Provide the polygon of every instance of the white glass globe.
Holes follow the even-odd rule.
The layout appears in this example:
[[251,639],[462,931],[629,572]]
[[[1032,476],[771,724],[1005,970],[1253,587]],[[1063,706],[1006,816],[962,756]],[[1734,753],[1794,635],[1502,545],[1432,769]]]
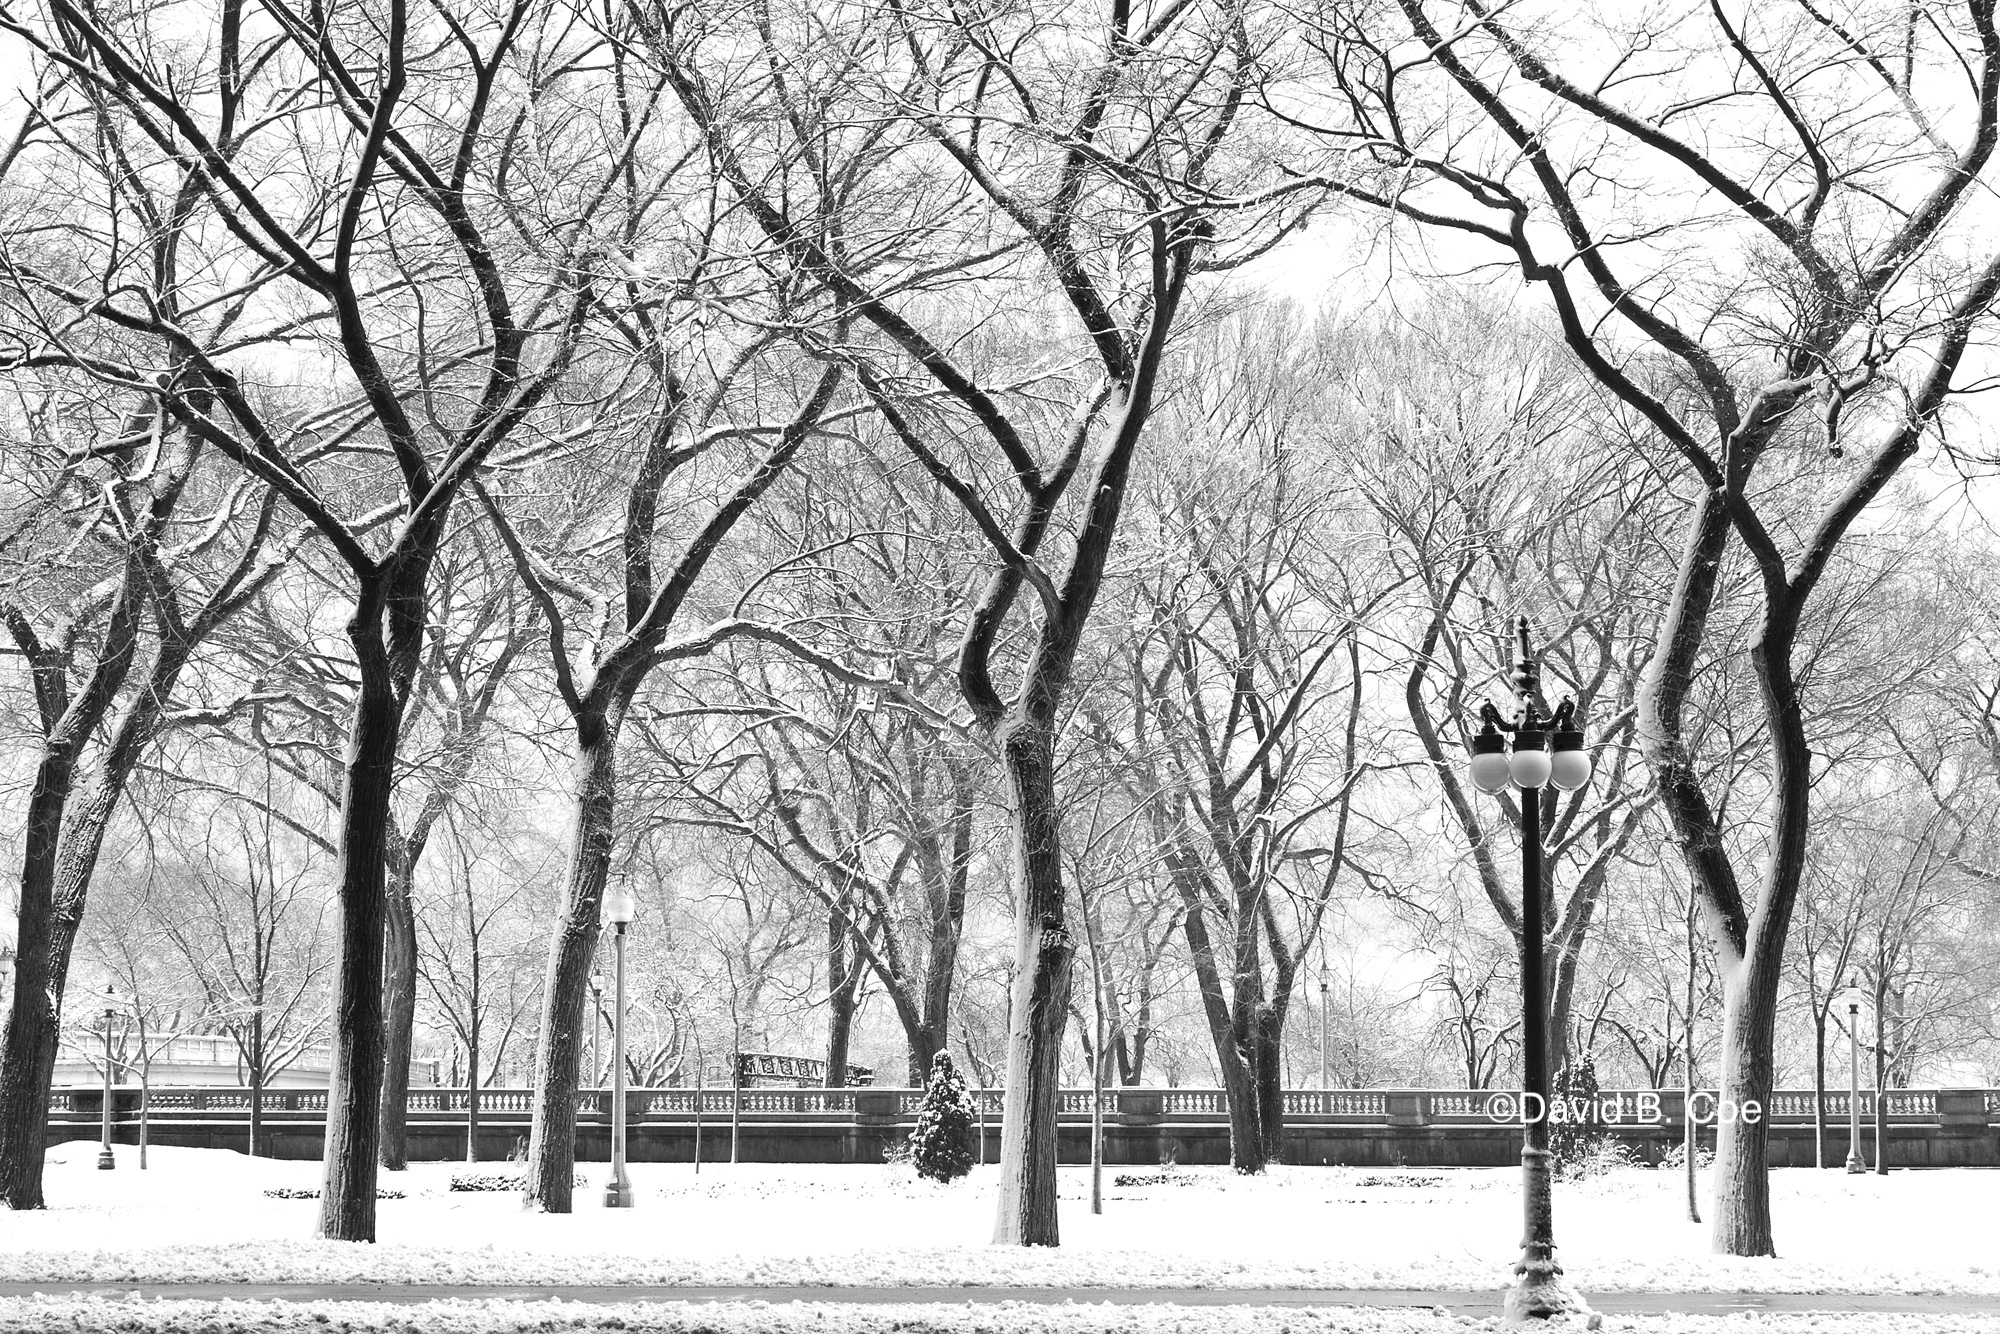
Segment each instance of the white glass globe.
[[607,896],[604,905],[605,916],[614,924],[622,926],[631,923],[636,913],[636,905],[632,896],[628,893],[620,891]]
[[1592,772],[1592,765],[1588,753],[1579,749],[1556,750],[1551,757],[1551,780],[1556,787],[1565,791],[1576,790],[1588,783]]
[[1510,767],[1507,755],[1500,751],[1475,754],[1470,758],[1469,771],[1472,783],[1481,791],[1490,794],[1500,792],[1510,780]]
[[1547,751],[1540,749],[1516,749],[1509,759],[1510,776],[1515,785],[1524,789],[1536,789],[1548,784],[1551,772],[1551,761]]

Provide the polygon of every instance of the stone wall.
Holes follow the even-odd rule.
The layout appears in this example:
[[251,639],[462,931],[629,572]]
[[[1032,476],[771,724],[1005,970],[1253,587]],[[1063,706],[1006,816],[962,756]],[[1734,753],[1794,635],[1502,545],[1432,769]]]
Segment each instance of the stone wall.
[[[1393,1089],[1374,1096],[1379,1115],[1296,1113],[1287,1117],[1285,1161],[1300,1164],[1438,1168],[1511,1166],[1519,1161],[1519,1129],[1465,1109],[1490,1095]],[[740,1120],[739,1154],[744,1162],[878,1163],[914,1122],[913,1095],[898,1089],[844,1090],[839,1111],[745,1111]],[[1167,1090],[1114,1090],[1105,1117],[1105,1161],[1115,1167],[1228,1163],[1228,1121],[1214,1111],[1169,1111]],[[1886,1143],[1891,1167],[2000,1166],[2000,1129],[1986,1108],[1997,1100],[1985,1090],[1925,1090],[1889,1123]],[[661,1112],[652,1105],[658,1091],[635,1090],[628,1105],[628,1156],[636,1162],[689,1162],[695,1155],[696,1121],[689,1110]],[[243,1150],[249,1113],[237,1107],[180,1107],[153,1111],[148,1134],[154,1144]],[[264,1134],[272,1157],[312,1159],[322,1152],[323,1111],[274,1094],[264,1113]],[[1658,1123],[1629,1120],[1604,1127],[1642,1159],[1655,1164],[1683,1137],[1678,1091],[1636,1096],[1659,1098]],[[409,1115],[409,1156],[414,1161],[466,1159],[464,1112],[414,1109]],[[505,1161],[525,1142],[528,1118],[520,1091],[509,1091],[481,1115],[479,1159]],[[1812,1166],[1815,1134],[1810,1119],[1779,1116],[1771,1123],[1771,1163],[1782,1168]],[[101,1094],[67,1093],[68,1107],[51,1113],[50,1141],[95,1140],[100,1135]],[[609,1094],[585,1094],[576,1137],[579,1161],[609,1161]],[[702,1161],[729,1161],[732,1141],[724,1089],[705,1105],[700,1137]],[[1058,1125],[1061,1162],[1089,1162],[1089,1115],[1069,1110]],[[137,1091],[118,1090],[113,1101],[113,1142],[134,1145],[139,1132]],[[1844,1162],[1848,1145],[1844,1114],[1827,1126],[1827,1162]],[[998,1156],[1000,1121],[995,1111],[984,1122],[985,1158]],[[1873,1122],[1863,1117],[1862,1156],[1872,1168],[1875,1160]]]

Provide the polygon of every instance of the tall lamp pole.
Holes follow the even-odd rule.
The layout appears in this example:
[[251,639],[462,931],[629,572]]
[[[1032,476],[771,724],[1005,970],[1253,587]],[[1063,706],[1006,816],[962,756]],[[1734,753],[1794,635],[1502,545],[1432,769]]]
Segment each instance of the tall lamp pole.
[[97,1163],[98,1170],[114,1170],[116,1165],[112,1147],[111,1121],[113,1098],[113,1070],[112,1025],[119,1012],[119,999],[114,987],[107,984],[102,996],[104,1083],[101,1123],[101,1145]]
[[1323,966],[1319,982],[1320,1018],[1319,1084],[1323,1094],[1330,1089],[1328,1058],[1330,1004],[1330,988]]
[[1841,999],[1847,1010],[1850,1058],[1849,1147],[1844,1170],[1849,1174],[1865,1174],[1867,1170],[1860,1147],[1859,1080],[1859,1019],[1865,993],[1860,989],[1856,980],[1850,978],[1850,985],[1842,992]]
[[601,1038],[603,1025],[602,996],[605,980],[601,973],[593,972],[589,978],[592,1000],[592,1085],[597,1087],[604,1070],[601,1059]]
[[[1510,679],[1517,702],[1516,718],[1508,722],[1490,702],[1481,707],[1482,729],[1471,738],[1470,779],[1480,791],[1497,796],[1511,784],[1518,789],[1522,882],[1519,942],[1522,999],[1523,1251],[1514,1269],[1518,1279],[1505,1300],[1508,1319],[1536,1319],[1589,1310],[1581,1297],[1563,1281],[1554,1253],[1548,1120],[1551,1085],[1547,1045],[1549,1016],[1544,955],[1543,835],[1556,801],[1555,789],[1574,790],[1587,784],[1592,771],[1582,732],[1574,725],[1574,703],[1566,698],[1549,716],[1538,712],[1539,664],[1530,651],[1527,618],[1520,617],[1515,626],[1517,657]],[[1510,755],[1506,732],[1513,736]]]
[[613,1093],[611,1158],[610,1174],[605,1190],[604,1203],[606,1208],[631,1208],[635,1202],[626,1167],[626,1127],[624,1037],[626,1003],[625,946],[627,929],[635,915],[636,905],[632,896],[621,889],[606,899],[605,911],[614,928]]

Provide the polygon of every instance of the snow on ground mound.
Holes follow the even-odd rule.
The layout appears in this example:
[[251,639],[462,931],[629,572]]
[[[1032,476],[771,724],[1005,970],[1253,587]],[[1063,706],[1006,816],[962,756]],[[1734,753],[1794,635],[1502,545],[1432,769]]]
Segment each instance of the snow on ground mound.
[[[424,1164],[380,1179],[409,1197],[379,1204],[377,1246],[314,1241],[315,1203],[266,1197],[266,1188],[317,1186],[319,1163],[257,1159],[221,1151],[154,1149],[149,1171],[136,1171],[136,1150],[120,1145],[116,1171],[97,1172],[95,1143],[51,1149],[42,1213],[0,1215],[0,1280],[871,1285],[961,1285],[1495,1289],[1508,1281],[1520,1231],[1518,1174],[1512,1170],[1404,1171],[1285,1167],[1248,1179],[1219,1168],[1173,1169],[1175,1184],[1109,1185],[1101,1217],[1087,1211],[1087,1170],[1063,1168],[1060,1249],[991,1247],[997,1178],[990,1166],[949,1187],[883,1166],[678,1165],[634,1164],[637,1209],[602,1208],[603,1164],[586,1164],[574,1215],[527,1213],[513,1194],[449,1192],[449,1179],[464,1164]],[[1686,1222],[1679,1176],[1635,1169],[1556,1187],[1558,1256],[1582,1291],[1708,1291],[2000,1293],[1983,1226],[1993,1175],[1960,1170],[1852,1177],[1836,1171],[1774,1173],[1778,1261],[1712,1256],[1706,1227]]]
[[[554,1331],[639,1330],[654,1334],[1063,1334],[1453,1334],[1502,1328],[1494,1318],[1475,1320],[1434,1311],[1225,1307],[1002,1304],[960,1307],[778,1303],[600,1305],[554,1302],[436,1302],[417,1306],[363,1303],[186,1302],[51,1298],[0,1301],[0,1329],[28,1334],[74,1334],[80,1330],[138,1334],[517,1334],[550,1334]],[[1602,1329],[1637,1334],[2000,1334],[2000,1318],[1946,1315],[1815,1314],[1775,1315],[1606,1317]],[[1542,1327],[1554,1334],[1583,1329],[1581,1322],[1554,1321]]]

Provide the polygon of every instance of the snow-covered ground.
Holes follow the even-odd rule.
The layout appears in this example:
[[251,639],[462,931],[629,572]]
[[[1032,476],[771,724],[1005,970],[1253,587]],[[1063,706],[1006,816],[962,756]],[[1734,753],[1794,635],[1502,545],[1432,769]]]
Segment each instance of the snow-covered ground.
[[[448,1192],[457,1164],[423,1164],[381,1181],[409,1197],[379,1203],[378,1246],[312,1241],[317,1202],[267,1198],[267,1187],[318,1185],[318,1163],[252,1159],[231,1152],[153,1148],[151,1170],[136,1171],[136,1150],[121,1146],[116,1172],[95,1171],[96,1145],[76,1142],[50,1150],[44,1213],[0,1213],[0,1280],[246,1281],[967,1285],[1495,1289],[1507,1282],[1519,1232],[1518,1174],[1514,1170],[1423,1171],[1280,1167],[1257,1179],[1208,1168],[1180,1169],[1181,1184],[1117,1187],[1108,1168],[1104,1215],[1089,1214],[1086,1169],[1062,1170],[1061,1249],[990,1247],[995,1181],[991,1167],[947,1188],[885,1166],[704,1165],[635,1165],[636,1209],[602,1209],[603,1164],[588,1165],[572,1216],[524,1213],[513,1194]],[[1678,1175],[1634,1169],[1556,1188],[1556,1232],[1567,1273],[1582,1291],[2000,1292],[2000,1261],[1985,1223],[2000,1176],[1972,1171],[1902,1172],[1886,1178],[1797,1170],[1773,1174],[1779,1260],[1746,1260],[1709,1255],[1706,1228],[1683,1221]]]
[[[304,1303],[143,1301],[57,1298],[0,1302],[0,1329],[21,1334],[394,1334],[554,1334],[558,1331],[619,1331],[623,1334],[1034,1334],[1462,1334],[1501,1328],[1496,1318],[1474,1319],[1433,1311],[1227,1307],[1004,1304],[995,1306],[841,1305],[794,1303],[595,1305],[559,1302],[447,1301],[414,1306],[359,1302]],[[2000,1320],[1979,1315],[1773,1315],[1605,1317],[1602,1329],[1620,1334],[1997,1334]],[[1583,1324],[1572,1319],[1541,1326],[1554,1334],[1582,1334]]]

